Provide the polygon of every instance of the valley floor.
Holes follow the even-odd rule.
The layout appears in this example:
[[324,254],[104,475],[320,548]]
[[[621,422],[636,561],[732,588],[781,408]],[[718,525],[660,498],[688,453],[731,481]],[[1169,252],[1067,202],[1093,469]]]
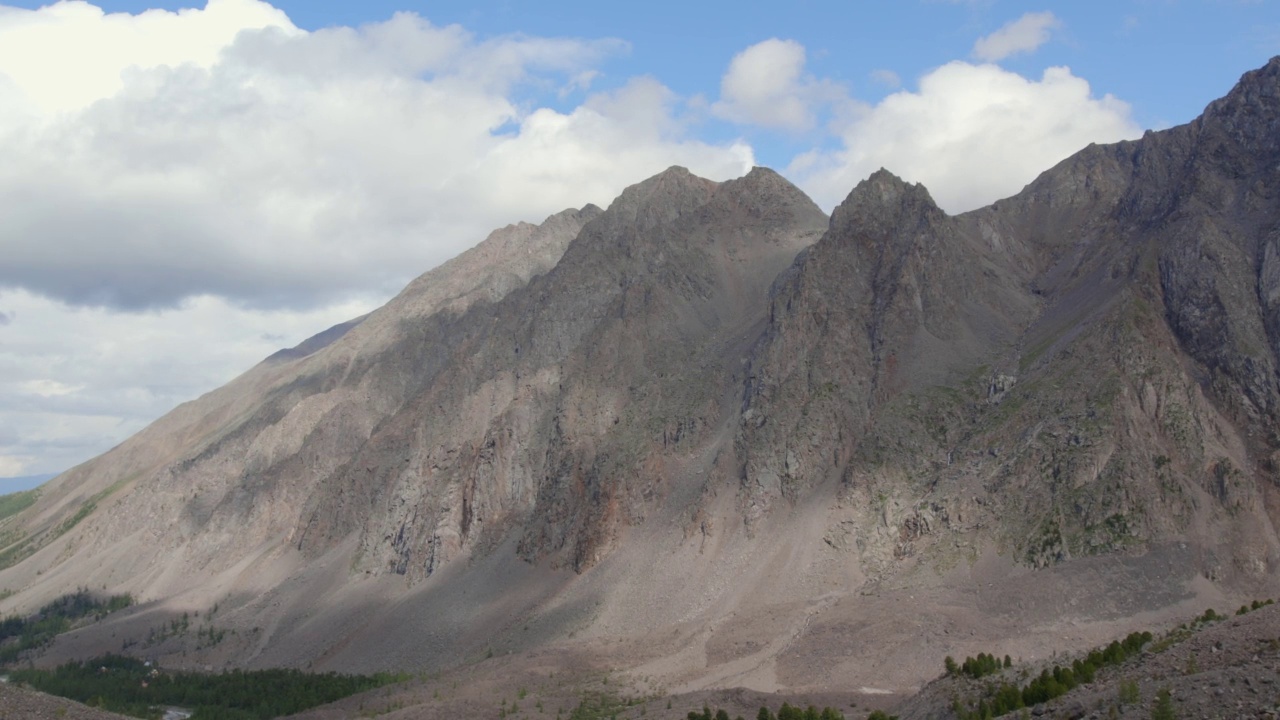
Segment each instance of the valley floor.
[[[752,718],[763,705],[776,713],[781,704],[835,708],[851,720],[867,717],[873,710],[885,710],[907,720],[943,720],[957,717],[952,705],[957,698],[975,705],[987,687],[1003,682],[1022,684],[1055,663],[1069,664],[1077,656],[1063,653],[1038,662],[1019,663],[999,674],[976,680],[960,677],[941,677],[910,697],[853,688],[843,692],[767,693],[739,688],[641,696],[618,677],[602,672],[602,658],[579,657],[567,667],[558,664],[567,658],[536,654],[494,658],[464,669],[363,694],[296,716],[299,720],[335,720],[365,717],[440,719],[465,717],[544,718],[681,719],[706,707],[724,710],[732,717]],[[1030,716],[1094,720],[1153,717],[1161,691],[1169,690],[1169,706],[1175,718],[1280,718],[1280,605],[1206,622],[1192,622],[1159,632],[1141,655],[1098,673],[1096,681],[1026,711]],[[1005,717],[1023,717],[1021,711]]]

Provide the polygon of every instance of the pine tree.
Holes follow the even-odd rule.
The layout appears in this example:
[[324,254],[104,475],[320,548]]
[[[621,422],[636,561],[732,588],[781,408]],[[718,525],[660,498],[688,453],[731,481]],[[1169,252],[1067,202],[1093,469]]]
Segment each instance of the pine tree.
[[1172,701],[1171,694],[1168,688],[1164,688],[1158,693],[1152,709],[1152,720],[1175,720],[1176,717]]

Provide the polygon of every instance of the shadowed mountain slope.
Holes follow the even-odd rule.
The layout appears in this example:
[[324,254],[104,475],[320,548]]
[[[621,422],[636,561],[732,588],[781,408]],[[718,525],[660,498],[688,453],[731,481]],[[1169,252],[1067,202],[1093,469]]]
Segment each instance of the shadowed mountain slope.
[[[156,651],[220,664],[306,664],[345,669],[452,666],[497,650],[609,656],[635,680],[689,692],[739,685],[762,691],[859,685],[908,690],[934,674],[942,656],[994,651],[1032,657],[1109,638],[1128,625],[1175,616],[1209,601],[1261,595],[1276,588],[1280,306],[1280,58],[1251,73],[1193,123],[1111,146],[1091,146],[1046,172],[1018,195],[961,216],[946,216],[923,189],[882,170],[859,184],[828,218],[789,182],[765,168],[719,184],[675,167],[626,190],[605,210],[565,211],[539,226],[515,225],[413,283],[383,309],[259,366],[231,384],[175,411],[112,452],[54,480],[35,506],[5,523],[4,607],[27,607],[80,583],[130,591],[151,602],[105,628],[128,637],[171,613],[218,606],[237,639],[213,650],[170,638]],[[50,657],[88,653],[105,635],[95,628],[56,645]]]

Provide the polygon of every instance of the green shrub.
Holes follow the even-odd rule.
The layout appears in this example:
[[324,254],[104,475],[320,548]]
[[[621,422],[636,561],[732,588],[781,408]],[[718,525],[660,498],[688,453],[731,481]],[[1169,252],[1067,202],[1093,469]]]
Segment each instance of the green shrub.
[[1153,705],[1151,714],[1152,720],[1175,720],[1176,716],[1173,706],[1171,694],[1168,688],[1164,688],[1159,691]]

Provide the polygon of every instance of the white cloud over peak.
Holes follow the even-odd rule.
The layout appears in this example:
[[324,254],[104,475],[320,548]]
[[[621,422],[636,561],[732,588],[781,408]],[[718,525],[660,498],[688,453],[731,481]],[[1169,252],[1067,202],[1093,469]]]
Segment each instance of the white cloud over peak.
[[513,36],[479,40],[458,26],[438,27],[411,13],[357,28],[298,31],[278,9],[254,0],[212,0],[204,10],[111,15],[81,1],[0,15],[0,140],[9,150],[0,171],[1,246],[0,287],[20,287],[73,304],[135,309],[175,306],[187,297],[209,294],[252,306],[307,307],[360,291],[394,292],[409,279],[473,244],[494,227],[590,202],[605,204],[624,186],[679,162],[709,177],[726,178],[746,172],[754,158],[745,145],[705,143],[685,137],[670,91],[653,79],[636,80],[622,89],[588,97],[568,112],[527,106],[517,95],[521,87],[585,85],[599,62],[626,48],[625,43]]
[[736,123],[793,131],[807,130],[814,125],[817,107],[842,100],[845,96],[844,90],[831,82],[818,80],[804,75],[806,60],[806,49],[798,42],[773,38],[753,45],[734,56],[721,81],[720,100],[710,107],[714,115]]
[[1015,193],[1045,170],[1091,142],[1112,142],[1141,135],[1126,104],[1111,96],[1093,97],[1088,82],[1063,67],[1047,68],[1040,80],[1031,80],[993,65],[976,65],[956,61],[943,66],[922,77],[917,91],[900,90],[859,114],[840,131],[843,148],[835,153],[808,153],[795,159],[788,172],[824,207],[833,207],[861,180],[882,166],[909,181],[923,183],[942,208],[953,213],[973,209]]
[[992,33],[977,40],[973,48],[973,56],[979,60],[989,62],[996,62],[1016,54],[1032,52],[1050,40],[1051,31],[1061,27],[1061,21],[1050,11],[1026,13],[1016,20],[1011,21]]

